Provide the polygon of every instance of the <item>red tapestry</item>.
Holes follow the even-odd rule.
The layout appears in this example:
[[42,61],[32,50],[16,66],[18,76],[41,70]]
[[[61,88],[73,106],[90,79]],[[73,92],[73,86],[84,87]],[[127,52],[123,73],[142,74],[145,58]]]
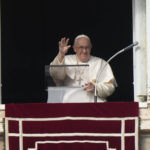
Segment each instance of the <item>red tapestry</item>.
[[87,150],[89,149],[89,150],[93,149],[91,150],[107,150],[109,149],[108,144],[108,142],[106,141],[87,141],[89,140],[83,141],[78,140],[74,141],[52,141],[36,142],[36,144],[35,149],[38,150],[51,150],[49,149],[56,150],[62,149],[65,150],[85,150],[83,149]]
[[77,103],[47,104],[43,103],[27,104],[6,104],[6,117],[5,121],[6,133],[6,150],[28,150],[28,148],[32,148],[34,150],[48,150],[52,148],[52,150],[68,150],[73,149],[91,150],[91,148],[97,150],[97,149],[102,150],[138,150],[138,120],[139,112],[138,103],[132,102],[108,102],[104,103]]

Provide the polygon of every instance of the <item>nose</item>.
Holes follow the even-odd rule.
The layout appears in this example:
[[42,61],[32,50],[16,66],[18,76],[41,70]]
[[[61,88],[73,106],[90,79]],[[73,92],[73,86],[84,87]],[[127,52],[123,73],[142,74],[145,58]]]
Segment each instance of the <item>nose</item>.
[[87,51],[85,47],[82,52],[85,53],[87,53]]

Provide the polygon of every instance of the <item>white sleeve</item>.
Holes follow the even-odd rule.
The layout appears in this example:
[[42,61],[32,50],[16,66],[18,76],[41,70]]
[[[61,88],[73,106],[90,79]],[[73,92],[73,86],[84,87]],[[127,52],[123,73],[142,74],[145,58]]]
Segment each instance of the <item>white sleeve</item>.
[[102,74],[100,77],[99,82],[98,80],[96,88],[97,92],[97,95],[101,98],[105,98],[109,96],[114,92],[116,87],[117,87],[117,84],[111,68],[109,64],[108,63]]
[[60,63],[57,57],[57,55],[54,60],[50,63],[50,65],[49,71],[50,75],[53,79],[57,86],[57,84],[61,84],[59,83],[61,82],[65,79],[66,73],[65,72],[65,68],[63,67],[52,67],[51,65],[63,65],[64,64],[64,60]]
[[113,78],[112,80],[109,81],[111,82],[103,82],[105,83],[100,82],[98,83],[96,89],[97,87],[97,95],[101,98],[105,98],[111,95],[115,90],[115,86],[113,82]]

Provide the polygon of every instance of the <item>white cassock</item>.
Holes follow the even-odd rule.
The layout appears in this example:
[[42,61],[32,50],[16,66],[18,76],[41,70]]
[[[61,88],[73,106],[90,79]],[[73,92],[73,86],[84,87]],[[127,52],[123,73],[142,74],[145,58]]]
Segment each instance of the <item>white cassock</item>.
[[[111,95],[114,91],[117,84],[114,76],[110,66],[108,63],[106,66],[106,62],[102,59],[97,57],[91,56],[87,63],[80,62],[76,55],[66,55],[63,61],[60,63],[57,57],[49,64],[52,65],[89,65],[88,67],[86,66],[78,67],[80,66],[72,67],[50,67],[50,74],[56,84],[56,86],[60,86],[60,89],[64,85],[66,90],[64,93],[62,100],[63,103],[71,103],[81,102],[79,103],[86,102],[94,102],[94,93],[88,92],[85,91],[83,85],[84,87],[85,83],[92,82],[94,85],[97,78],[97,77],[99,73],[103,69],[102,73],[99,78],[97,84],[96,89],[97,87],[97,96],[98,96],[97,100],[98,102],[102,102],[106,101],[106,98]],[[60,93],[61,92],[57,93],[60,94]],[[49,92],[48,95],[50,94]]]

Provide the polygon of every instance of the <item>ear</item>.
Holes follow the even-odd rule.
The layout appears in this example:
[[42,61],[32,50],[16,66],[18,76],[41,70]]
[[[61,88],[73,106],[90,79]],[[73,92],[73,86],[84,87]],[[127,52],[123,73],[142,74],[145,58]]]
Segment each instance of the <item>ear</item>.
[[76,53],[76,49],[74,49],[75,54]]
[[73,48],[73,49],[76,54],[76,49],[74,45]]

